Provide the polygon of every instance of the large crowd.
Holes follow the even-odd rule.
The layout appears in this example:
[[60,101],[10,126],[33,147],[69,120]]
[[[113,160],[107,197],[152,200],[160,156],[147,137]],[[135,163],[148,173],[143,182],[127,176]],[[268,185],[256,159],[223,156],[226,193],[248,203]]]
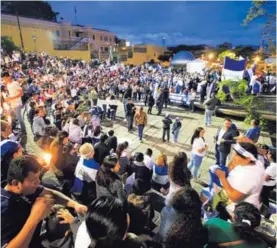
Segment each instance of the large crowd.
[[[276,247],[274,218],[277,210],[272,208],[272,194],[276,185],[276,149],[268,144],[259,144],[260,131],[259,120],[253,120],[250,127],[245,133],[238,129],[231,119],[226,118],[215,136],[215,163],[209,168],[210,182],[204,185],[200,195],[192,186],[191,181],[199,181],[199,169],[210,145],[205,139],[205,128],[200,127],[195,130],[191,140],[192,153],[189,159],[185,152],[177,153],[170,162],[165,151],[154,158],[150,147],[143,153],[130,150],[128,142],[124,141],[124,135],[116,136],[112,127],[106,133],[104,126],[117,120],[118,105],[123,105],[127,129],[130,133],[137,129],[139,141],[143,143],[143,132],[148,120],[148,116],[153,114],[162,115],[163,109],[169,107],[171,93],[184,94],[184,100],[193,113],[199,92],[201,102],[205,105],[204,126],[212,125],[212,117],[218,104],[216,94],[221,75],[217,70],[206,70],[201,74],[161,67],[157,64],[146,63],[139,66],[126,66],[108,61],[98,64],[64,58],[51,57],[45,54],[14,54],[1,60],[1,188],[1,246],[6,248],[23,247],[37,248],[72,247],[80,248],[105,247],[163,247],[167,248],[200,247]],[[171,135],[177,144],[182,124],[178,116],[174,121],[167,112],[162,120],[163,124],[161,142],[171,142]],[[258,80],[265,87],[260,87],[260,92],[274,91],[271,74],[266,74]],[[38,147],[45,156],[28,153],[27,145],[30,141]],[[255,94],[255,83],[253,77],[249,81],[249,91]],[[32,133],[27,135],[29,125]]]

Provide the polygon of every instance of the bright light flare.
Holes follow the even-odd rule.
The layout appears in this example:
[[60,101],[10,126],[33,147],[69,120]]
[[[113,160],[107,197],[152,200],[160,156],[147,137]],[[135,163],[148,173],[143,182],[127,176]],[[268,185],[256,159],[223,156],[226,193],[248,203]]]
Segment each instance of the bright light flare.
[[261,58],[258,56],[257,55],[254,59],[255,62],[259,62]]
[[12,119],[10,115],[7,116],[7,121],[11,124],[12,123]]
[[208,56],[209,59],[213,59],[214,58],[214,54],[212,53],[211,52]]
[[49,165],[52,157],[52,155],[48,153],[46,153],[43,155],[43,159],[47,165]]

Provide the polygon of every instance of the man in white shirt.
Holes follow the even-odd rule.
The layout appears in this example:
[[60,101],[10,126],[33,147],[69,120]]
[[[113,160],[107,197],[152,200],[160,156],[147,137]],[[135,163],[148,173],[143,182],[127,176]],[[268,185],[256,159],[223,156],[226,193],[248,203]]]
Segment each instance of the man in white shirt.
[[8,92],[8,97],[5,98],[5,102],[7,102],[9,104],[12,111],[15,115],[17,121],[18,120],[20,124],[21,129],[21,133],[22,135],[26,134],[26,129],[21,111],[22,107],[22,102],[21,98],[23,95],[23,90],[22,88],[17,81],[13,81],[12,78],[8,72],[3,72],[2,77],[3,82],[6,84]]

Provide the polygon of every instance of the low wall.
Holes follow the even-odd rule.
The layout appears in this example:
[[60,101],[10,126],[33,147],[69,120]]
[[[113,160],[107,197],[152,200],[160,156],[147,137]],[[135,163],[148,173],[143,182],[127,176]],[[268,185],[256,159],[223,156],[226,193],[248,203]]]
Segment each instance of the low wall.
[[60,57],[67,57],[71,59],[78,59],[82,60],[89,61],[91,60],[90,55],[90,51],[85,51],[67,50],[53,50],[50,55]]

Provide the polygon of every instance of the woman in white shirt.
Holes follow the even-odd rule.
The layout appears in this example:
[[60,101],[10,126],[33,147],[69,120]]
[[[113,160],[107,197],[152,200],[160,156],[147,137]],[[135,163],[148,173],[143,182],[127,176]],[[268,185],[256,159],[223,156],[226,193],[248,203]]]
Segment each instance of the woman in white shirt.
[[265,171],[264,178],[265,180],[263,184],[263,188],[261,194],[261,200],[268,208],[269,206],[269,200],[270,192],[275,189],[276,185],[276,172],[277,168],[276,159],[276,150],[273,150],[269,152],[267,156],[270,162],[271,162],[269,166],[267,167]]
[[223,189],[225,193],[229,200],[227,208],[228,212],[231,213],[234,211],[235,205],[241,202],[247,202],[252,204],[259,209],[260,207],[260,202],[259,197],[263,186],[264,180],[264,166],[258,159],[258,154],[256,146],[254,144],[245,142],[239,142],[234,146],[234,150],[231,161],[228,165],[229,176],[222,170],[218,169],[214,172],[218,177],[221,183]]
[[[192,149],[190,162],[188,166],[192,173],[194,178],[197,178],[197,175],[202,162],[202,160],[205,155],[206,151],[208,148],[208,146],[204,138],[205,131],[202,127],[198,127],[195,131],[191,139],[191,141]],[[192,171],[193,167],[195,169]]]

